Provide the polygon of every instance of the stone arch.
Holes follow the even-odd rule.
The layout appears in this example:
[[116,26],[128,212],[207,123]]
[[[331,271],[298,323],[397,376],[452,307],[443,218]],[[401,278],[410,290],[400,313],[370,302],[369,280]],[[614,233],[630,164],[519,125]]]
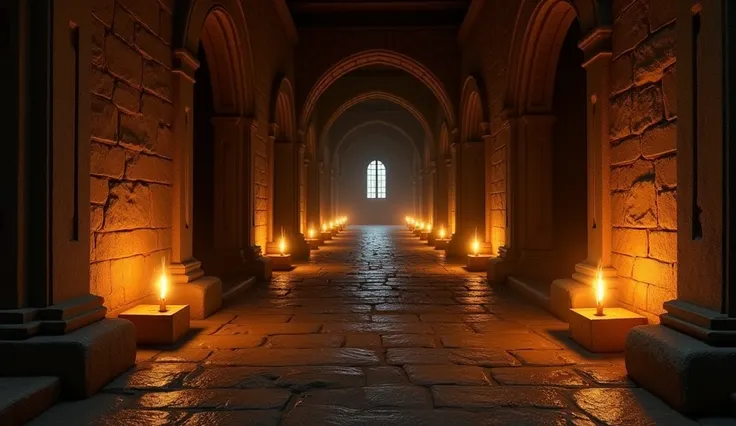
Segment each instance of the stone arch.
[[208,60],[211,71],[216,113],[249,116],[253,114],[255,101],[253,63],[248,31],[244,13],[240,2],[235,0],[194,0],[187,9],[180,8],[181,12],[174,20],[175,33],[182,37],[175,41],[175,60],[182,61],[181,55],[176,52],[183,49],[191,58],[197,58],[200,42],[208,54]]
[[600,27],[610,25],[610,5],[606,2],[594,0],[525,0],[519,11],[513,36],[505,102],[508,109],[517,114],[534,113],[545,113],[551,111],[556,71],[557,61],[563,42],[572,23],[577,19],[580,24],[582,37]]
[[324,139],[332,126],[343,113],[352,107],[363,102],[374,100],[384,100],[395,104],[402,107],[415,117],[425,131],[425,136],[431,140],[432,136],[432,132],[427,120],[417,107],[404,98],[387,92],[379,91],[371,91],[359,95],[343,103],[338,109],[334,111],[325,124],[321,133],[320,140]]
[[296,117],[294,105],[294,95],[293,88],[290,81],[286,77],[277,79],[278,83],[274,85],[274,91],[272,97],[270,117],[272,128],[272,136],[277,138],[294,142],[296,138]]
[[487,110],[481,96],[481,92],[477,81],[473,76],[469,76],[466,80],[463,86],[461,100],[460,125],[460,132],[461,142],[470,141],[480,141],[485,132],[484,123],[487,121],[483,119],[487,116]]
[[390,66],[404,71],[410,74],[427,86],[437,99],[450,126],[454,128],[454,107],[441,81],[424,65],[413,58],[393,51],[379,49],[363,51],[346,57],[325,71],[312,87],[305,101],[300,119],[300,127],[305,128],[320,98],[333,82],[351,72],[361,68],[376,65]]
[[417,143],[404,129],[397,125],[384,120],[370,120],[357,125],[347,131],[335,145],[333,152],[338,152],[346,140],[353,134],[367,127],[374,126],[383,126],[391,129],[399,134],[411,143],[416,153],[420,153],[421,151]]

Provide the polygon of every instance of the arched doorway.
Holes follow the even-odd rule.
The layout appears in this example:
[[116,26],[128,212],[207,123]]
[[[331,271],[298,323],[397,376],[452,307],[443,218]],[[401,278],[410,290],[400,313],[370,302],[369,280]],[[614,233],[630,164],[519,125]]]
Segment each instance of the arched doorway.
[[586,73],[583,67],[583,52],[577,47],[581,36],[579,23],[576,19],[570,26],[561,48],[556,69],[552,108],[551,112],[555,119],[552,146],[552,232],[554,267],[551,271],[552,278],[568,275],[574,270],[574,265],[587,257],[587,181],[586,100]]

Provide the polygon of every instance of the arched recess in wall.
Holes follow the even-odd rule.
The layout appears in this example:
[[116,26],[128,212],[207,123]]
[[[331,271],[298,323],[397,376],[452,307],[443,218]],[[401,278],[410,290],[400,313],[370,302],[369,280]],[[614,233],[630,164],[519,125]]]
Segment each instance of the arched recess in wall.
[[414,151],[418,156],[421,152],[421,148],[418,142],[413,138],[401,127],[393,123],[383,120],[370,120],[357,125],[346,132],[335,145],[333,151],[331,152],[338,153],[346,140],[347,140],[355,133],[372,126],[383,126],[389,128],[401,136],[412,145]]
[[217,112],[251,116],[254,111],[255,96],[253,63],[247,24],[241,2],[236,0],[194,0],[188,9],[178,8],[177,15],[174,20],[175,30],[174,34],[181,34],[182,38],[175,42],[175,57],[177,49],[185,49],[194,59],[198,56],[200,43],[207,52],[210,62],[214,100]]
[[359,95],[347,101],[334,111],[325,123],[321,133],[320,140],[324,140],[333,125],[339,117],[352,107],[360,103],[373,100],[385,100],[401,107],[408,111],[411,115],[415,117],[425,131],[425,135],[428,140],[432,140],[432,132],[427,120],[417,107],[404,98],[387,92],[379,91],[371,91]]
[[176,114],[180,124],[175,126],[175,138],[177,145],[174,161],[175,166],[173,206],[175,219],[173,224],[172,263],[190,262],[192,257],[200,260],[208,273],[227,280],[242,272],[232,267],[232,262],[239,259],[241,250],[248,248],[252,236],[249,218],[250,207],[249,168],[247,162],[241,160],[249,155],[249,133],[243,118],[252,114],[254,100],[252,64],[247,26],[240,2],[229,0],[196,0],[189,3],[189,8],[176,8],[174,20],[174,72],[194,84],[190,105],[186,82],[175,87],[180,93],[174,97]]
[[411,57],[395,52],[387,50],[376,49],[361,52],[348,56],[325,71],[311,89],[305,101],[300,118],[300,127],[305,129],[320,98],[332,83],[349,73],[358,69],[378,65],[393,67],[405,71],[423,83],[436,97],[450,126],[454,129],[454,107],[441,81],[425,66]]
[[304,153],[296,140],[296,117],[294,105],[294,94],[291,82],[286,77],[278,77],[274,83],[271,99],[270,116],[271,125],[270,131],[273,166],[271,177],[273,183],[271,187],[272,212],[271,241],[275,241],[283,233],[293,246],[301,234],[299,189],[302,185],[301,181],[303,166]]
[[556,64],[562,44],[572,23],[577,19],[581,35],[585,35],[597,28],[611,24],[610,7],[603,7],[598,0],[524,0],[517,16],[512,42],[506,89],[505,106],[516,114],[548,112],[552,105]]
[[539,275],[531,277],[545,279],[568,275],[575,265],[587,257],[587,118],[586,72],[583,68],[584,56],[578,45],[584,34],[594,29],[600,22],[598,3],[592,0],[553,0],[535,1],[527,0],[522,8],[515,31],[506,100],[507,111],[519,118],[519,132],[512,137],[519,139],[513,143],[519,151],[512,157],[524,162],[508,166],[516,173],[512,182],[517,182],[512,189],[515,202],[510,219],[514,235],[512,245],[540,253],[539,264],[524,268],[526,275],[535,270]]

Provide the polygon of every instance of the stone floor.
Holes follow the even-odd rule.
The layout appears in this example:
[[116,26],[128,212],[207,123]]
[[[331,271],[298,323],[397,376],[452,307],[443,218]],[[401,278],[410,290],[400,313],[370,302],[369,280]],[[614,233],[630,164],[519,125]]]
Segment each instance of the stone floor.
[[104,391],[89,400],[58,404],[31,424],[101,425],[387,425],[391,424],[432,425],[669,425],[694,424],[627,379],[621,356],[593,356],[568,339],[565,324],[500,287],[487,285],[484,275],[468,273],[459,265],[446,264],[443,256],[399,227],[351,227],[312,255],[312,260],[289,273],[276,273],[271,283],[262,283],[206,321],[193,323],[193,334],[177,348],[139,349],[137,367],[109,385]]

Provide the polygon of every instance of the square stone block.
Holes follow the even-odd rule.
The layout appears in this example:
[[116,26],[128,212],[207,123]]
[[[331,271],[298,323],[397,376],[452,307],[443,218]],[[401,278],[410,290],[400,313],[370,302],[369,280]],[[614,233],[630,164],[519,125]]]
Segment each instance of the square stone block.
[[277,271],[290,271],[292,268],[292,258],[291,254],[283,254],[285,255],[277,254],[269,254],[268,257],[271,260],[272,270]]
[[624,352],[626,337],[630,329],[636,326],[647,324],[647,318],[622,308],[604,308],[604,316],[596,316],[596,308],[570,309],[569,322],[570,335],[573,339],[591,352],[597,353]]
[[189,305],[189,311],[191,319],[200,320],[206,318],[219,310],[222,305],[222,283],[218,277],[203,276],[193,281],[185,282],[174,282],[171,292],[167,296],[167,303],[174,305]]
[[446,250],[448,246],[450,240],[448,239],[436,239],[435,242],[435,250]]
[[413,231],[413,234],[418,237],[420,237],[422,232],[421,230],[417,229]]
[[483,254],[475,255],[467,254],[467,265],[466,270],[473,272],[483,272],[487,270],[488,266],[489,259],[491,258],[491,255]]
[[427,240],[428,241],[427,243],[428,245],[433,247],[435,246],[436,238],[434,234],[430,234]]
[[321,239],[324,241],[332,240],[332,233],[330,232],[322,232],[321,235]]
[[306,241],[310,249],[311,250],[315,250],[319,249],[320,241],[319,239],[306,239]]
[[427,241],[429,238],[429,233],[424,231],[420,233],[420,240],[423,241]]
[[189,330],[190,324],[189,305],[168,305],[165,312],[159,312],[159,305],[139,305],[131,309],[120,314],[119,318],[131,321],[135,325],[137,343],[143,345],[170,345],[174,343]]

